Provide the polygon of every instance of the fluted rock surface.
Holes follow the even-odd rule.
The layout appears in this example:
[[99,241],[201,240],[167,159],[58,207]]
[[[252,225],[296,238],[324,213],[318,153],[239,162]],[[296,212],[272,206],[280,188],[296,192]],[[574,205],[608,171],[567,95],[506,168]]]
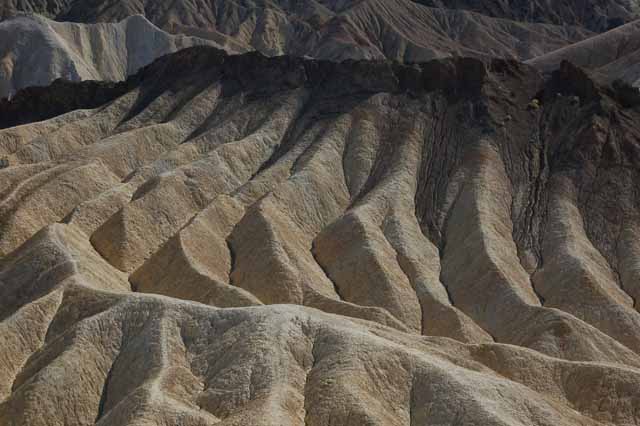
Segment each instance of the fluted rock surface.
[[36,15],[19,15],[19,16],[0,22],[0,98],[15,94],[19,89],[32,86],[46,86],[58,78],[74,81],[93,80],[120,81],[135,73],[141,68],[161,56],[190,46],[215,43],[211,41],[179,35],[171,35],[159,29],[140,15],[129,17],[118,23],[106,23],[91,25],[55,22]]
[[71,0],[3,0],[0,4],[0,19],[6,19],[21,13],[33,13],[52,18],[65,13],[68,9],[72,2]]
[[621,80],[636,87],[640,86],[640,20],[638,20],[607,32],[532,59],[528,63],[546,72],[550,72],[556,69],[562,61],[567,60],[574,64],[589,70],[598,78],[610,82]]
[[581,26],[597,32],[602,32],[639,18],[640,6],[638,0],[578,0],[558,1],[536,0],[414,0],[417,2],[428,6],[469,10],[495,17],[505,18],[525,22],[540,22],[564,25],[572,25]]
[[282,0],[206,0],[184,1],[162,0],[62,0],[54,7],[47,2],[0,0],[0,18],[4,3],[8,15],[11,8],[44,14],[58,20],[88,23],[120,21],[130,16],[140,14],[165,31],[206,38],[233,52],[256,50],[270,57],[284,54],[334,60],[353,59],[390,59],[406,62],[418,62],[440,57],[457,56],[494,56],[529,59],[586,38],[593,33],[590,29],[561,22],[520,22],[516,20],[500,19],[466,10],[456,10],[445,7],[426,7],[410,0],[305,0],[293,2]]
[[18,117],[34,103],[29,90],[0,105],[0,120],[11,110],[15,121],[0,122],[0,155],[9,166],[0,170],[0,371],[0,423],[14,425],[335,425],[481,424],[486,425],[638,425],[640,397],[640,317],[636,303],[638,296],[640,209],[636,188],[640,157],[640,111],[618,102],[615,93],[567,62],[547,80],[535,68],[512,61],[457,58],[406,66],[386,62],[348,61],[341,64],[287,57],[267,58],[255,52],[233,57],[211,47],[194,47],[159,59],[119,86],[99,85],[101,105],[86,95],[87,83],[67,84],[68,103],[42,103],[37,122]]

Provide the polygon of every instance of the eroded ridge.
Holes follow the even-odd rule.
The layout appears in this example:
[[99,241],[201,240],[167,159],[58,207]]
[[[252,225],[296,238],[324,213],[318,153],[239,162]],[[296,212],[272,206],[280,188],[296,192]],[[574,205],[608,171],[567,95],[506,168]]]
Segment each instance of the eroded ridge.
[[[637,274],[637,183],[638,111],[620,102],[612,92],[566,62],[547,81],[530,66],[503,60],[450,59],[405,66],[387,62],[350,61],[339,63],[252,54],[233,56],[201,46],[161,58],[125,82],[116,85],[66,84],[63,102],[41,105],[31,118],[19,113],[34,103],[29,90],[0,105],[0,111],[8,111],[0,137],[0,155],[8,165],[0,171],[0,334],[9,344],[0,349],[0,420],[22,425],[57,424],[352,424],[401,425],[474,421],[490,425],[638,425],[640,346]],[[63,86],[39,89],[54,98]],[[65,408],[45,417],[52,404]],[[60,376],[80,359],[82,367]],[[99,103],[89,90],[102,94]]]

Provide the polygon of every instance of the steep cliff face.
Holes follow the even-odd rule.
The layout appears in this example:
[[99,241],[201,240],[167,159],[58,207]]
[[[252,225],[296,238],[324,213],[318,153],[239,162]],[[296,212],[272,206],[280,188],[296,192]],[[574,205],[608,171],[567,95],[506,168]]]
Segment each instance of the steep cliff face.
[[[0,335],[8,344],[0,347],[0,422],[19,424],[186,424],[312,424],[389,425],[471,423],[494,425],[636,425],[640,393],[640,315],[637,310],[640,218],[637,191],[640,152],[639,109],[567,62],[547,79],[532,67],[512,61],[457,58],[410,65],[365,61],[329,62],[288,57],[268,58],[255,52],[233,57],[213,48],[195,47],[161,58],[119,86],[65,83],[66,103],[43,102],[36,122],[23,121],[37,95],[27,90],[0,105],[0,117],[20,117],[22,125],[0,129],[0,155],[9,166],[0,170],[0,301]],[[59,99],[60,85],[36,93],[42,99]],[[87,87],[103,96],[86,96]]]

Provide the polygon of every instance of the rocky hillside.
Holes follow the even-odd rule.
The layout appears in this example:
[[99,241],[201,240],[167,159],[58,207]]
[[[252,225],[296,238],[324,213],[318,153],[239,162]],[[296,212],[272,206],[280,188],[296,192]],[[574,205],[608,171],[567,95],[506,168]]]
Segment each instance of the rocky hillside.
[[160,30],[141,16],[131,16],[116,24],[107,23],[91,25],[55,22],[36,15],[22,15],[11,19],[0,22],[0,98],[16,93],[21,88],[32,86],[48,86],[54,79],[62,78],[73,81],[82,80],[95,80],[122,81],[158,57],[193,45],[214,44],[210,41],[179,35],[172,35]]
[[449,424],[581,426],[640,425],[640,316],[635,302],[640,296],[640,206],[636,188],[640,164],[640,110],[619,91],[599,84],[567,62],[547,79],[533,67],[508,60],[446,59],[411,65],[361,61],[338,63],[288,57],[268,58],[254,52],[234,57],[209,47],[194,47],[159,59],[123,84],[69,83],[38,90],[41,108],[31,116],[36,94],[30,89],[0,106],[0,254],[0,423],[16,425],[334,425],[406,425]]
[[639,18],[640,14],[640,2],[636,0],[577,0],[559,1],[537,0],[416,0],[416,2],[433,7],[447,8],[473,11],[490,16],[525,22],[537,22],[561,25],[572,25],[584,27],[596,32],[602,32]]
[[635,86],[640,86],[640,19],[615,29],[535,58],[529,61],[530,64],[548,72],[555,70],[563,60],[567,60],[578,66],[588,69],[596,76],[601,79],[610,82],[618,79]]
[[37,14],[51,18],[63,15],[68,9],[74,0],[2,0],[0,3],[0,19],[3,20],[15,16],[16,14],[25,13]]
[[[214,0],[198,0],[181,4],[143,0],[3,0],[0,4],[0,18],[5,18],[19,11],[35,13],[53,18],[82,20],[91,19],[95,20],[104,19],[116,15],[121,17],[138,13],[148,13],[155,15],[162,11],[168,11],[173,17],[166,16],[160,19],[198,19],[194,11],[206,11],[206,16],[199,19],[208,20],[212,15],[228,15],[225,11],[235,10],[246,13],[254,9],[263,8],[282,11],[287,14],[292,13],[301,14],[303,18],[314,14],[323,15],[329,10],[346,10],[354,3],[331,0],[318,0],[293,3],[283,1],[243,0],[231,3]],[[636,0],[573,0],[552,2],[547,0],[412,0],[416,3],[432,8],[475,12],[491,17],[523,22],[578,26],[597,32],[602,32],[633,20],[640,17],[640,3]],[[179,9],[183,11],[192,11],[180,16],[175,16]]]
[[13,9],[42,13],[61,21],[71,21],[85,23],[116,22],[138,13],[166,31],[205,38],[234,51],[256,50],[268,56],[276,56],[285,54],[335,60],[352,59],[391,59],[403,62],[417,62],[454,55],[469,56],[493,56],[529,59],[581,40],[593,34],[589,28],[562,24],[541,22],[535,23],[496,18],[462,9],[458,10],[441,7],[426,7],[410,0],[305,0],[293,2],[282,0],[241,0],[237,1],[217,0],[178,1],[168,0],[90,0],[59,2],[54,5],[27,1],[14,3],[10,0],[0,0],[0,8],[4,3],[8,16]]

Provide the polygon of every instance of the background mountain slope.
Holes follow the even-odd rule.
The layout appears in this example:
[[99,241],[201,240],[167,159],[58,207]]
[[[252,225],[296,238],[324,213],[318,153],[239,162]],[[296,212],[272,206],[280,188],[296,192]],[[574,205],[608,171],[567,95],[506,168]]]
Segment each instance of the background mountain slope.
[[581,0],[559,1],[535,0],[485,0],[481,1],[471,0],[416,0],[418,3],[433,7],[457,9],[474,11],[490,16],[509,19],[524,22],[541,22],[551,24],[580,26],[596,32],[602,32],[639,18],[640,4],[637,0]]
[[180,35],[170,35],[160,30],[141,16],[132,16],[116,24],[102,24],[88,25],[56,22],[34,15],[26,15],[0,22],[0,98],[15,93],[21,88],[31,86],[46,86],[56,79],[122,81],[158,57],[190,46],[202,44],[213,44],[213,42]]
[[567,60],[576,65],[592,71],[597,76],[609,82],[619,79],[636,86],[640,85],[640,21],[636,21],[607,32],[532,59],[528,63],[547,72],[555,70],[563,60]]
[[[104,22],[116,22],[138,13],[166,31],[211,39],[219,45],[228,46],[236,51],[256,50],[270,56],[286,54],[336,60],[371,58],[416,62],[444,56],[457,55],[471,56],[484,55],[528,59],[585,38],[593,33],[582,27],[541,23],[523,23],[512,20],[494,18],[464,10],[425,7],[409,0],[320,1],[308,0],[297,2],[257,0],[226,1],[222,0],[171,1],[167,0],[155,1],[95,1],[73,1],[53,9],[58,12],[49,15],[58,20],[87,23]],[[6,15],[11,7],[46,14],[52,7],[48,5],[27,3],[13,4],[5,1]]]
[[[334,11],[344,10],[356,3],[335,1],[320,1],[293,3],[282,1],[264,2],[260,0],[243,0],[225,7],[224,3],[213,0],[192,0],[181,6],[138,0],[81,1],[77,0],[4,0],[0,5],[0,18],[5,18],[18,11],[37,13],[51,18],[80,20],[121,19],[125,16],[144,13],[157,14],[157,10],[163,10],[178,19],[185,19],[190,13],[177,17],[175,11],[177,7],[186,10],[214,11],[201,19],[209,19],[220,10],[234,10],[237,6],[246,11],[256,8],[273,8],[296,13],[303,17],[317,13],[321,15],[329,10]],[[415,0],[416,3],[433,8],[476,12],[491,17],[507,19],[515,21],[577,26],[596,32],[602,32],[631,21],[639,17],[640,6],[637,0],[575,0],[559,2],[553,2],[542,0],[486,0],[482,1],[466,0]]]

